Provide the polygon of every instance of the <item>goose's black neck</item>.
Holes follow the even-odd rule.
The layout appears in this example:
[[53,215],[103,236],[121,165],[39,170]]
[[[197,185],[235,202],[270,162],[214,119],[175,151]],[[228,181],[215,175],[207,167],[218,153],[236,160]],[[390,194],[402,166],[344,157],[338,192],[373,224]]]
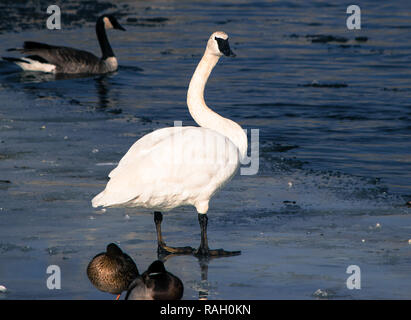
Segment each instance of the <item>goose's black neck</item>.
[[104,22],[102,18],[98,19],[98,20],[96,24],[96,32],[99,43],[101,48],[102,54],[102,59],[106,59],[110,57],[114,57],[115,56],[113,51],[109,43],[106,33],[105,26]]

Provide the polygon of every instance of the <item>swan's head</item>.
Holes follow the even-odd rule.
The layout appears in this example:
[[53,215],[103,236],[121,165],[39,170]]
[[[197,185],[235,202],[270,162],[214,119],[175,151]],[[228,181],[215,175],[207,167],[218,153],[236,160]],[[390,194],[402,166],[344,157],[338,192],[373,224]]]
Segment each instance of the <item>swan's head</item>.
[[213,54],[219,56],[225,55],[226,56],[235,57],[235,55],[230,48],[228,40],[228,35],[225,33],[221,31],[217,31],[212,34],[209,39],[207,45],[207,49]]
[[104,24],[105,29],[115,29],[125,31],[126,29],[121,26],[117,20],[113,15],[104,15],[99,18]]

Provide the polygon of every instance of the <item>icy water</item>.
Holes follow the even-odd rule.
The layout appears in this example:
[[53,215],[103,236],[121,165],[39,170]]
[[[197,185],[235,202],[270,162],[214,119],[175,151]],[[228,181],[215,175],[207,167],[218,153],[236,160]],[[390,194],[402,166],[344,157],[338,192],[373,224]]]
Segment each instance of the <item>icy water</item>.
[[[407,1],[356,1],[362,10],[362,30],[351,31],[346,28],[346,5],[339,1],[117,1],[112,3],[91,1],[65,1],[62,5],[62,30],[49,31],[45,28],[47,1],[5,1],[1,3],[0,46],[3,55],[11,55],[7,48],[20,46],[25,39],[85,49],[100,54],[94,31],[95,18],[105,12],[114,13],[128,32],[110,31],[109,38],[120,63],[118,72],[105,76],[62,78],[49,75],[24,73],[6,63],[0,63],[0,283],[8,288],[0,299],[114,299],[112,295],[100,292],[89,282],[86,273],[88,261],[113,241],[133,257],[142,273],[156,258],[156,238],[152,212],[121,208],[100,210],[92,209],[90,199],[104,188],[109,172],[137,138],[158,128],[172,126],[175,120],[182,120],[184,125],[194,125],[185,103],[189,80],[203,52],[209,35],[216,30],[227,31],[236,58],[222,58],[211,76],[206,89],[207,104],[221,114],[238,122],[246,129],[259,129],[260,159],[258,175],[237,176],[211,200],[208,233],[211,247],[242,251],[241,256],[214,259],[204,266],[193,256],[172,256],[165,262],[166,268],[182,279],[185,287],[184,300],[207,296],[212,299],[411,299],[411,209],[404,204],[411,199],[411,31],[411,3]],[[200,230],[194,208],[180,208],[164,214],[163,231],[167,244],[199,246]],[[46,285],[48,265],[58,265],[61,270],[61,290],[49,290]],[[361,270],[361,290],[348,290],[346,268],[357,264]]]

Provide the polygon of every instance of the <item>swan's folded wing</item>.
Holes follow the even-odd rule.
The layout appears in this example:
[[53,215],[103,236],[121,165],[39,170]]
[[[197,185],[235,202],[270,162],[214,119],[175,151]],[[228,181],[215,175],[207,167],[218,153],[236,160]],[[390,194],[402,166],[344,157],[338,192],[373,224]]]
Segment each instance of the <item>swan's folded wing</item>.
[[170,209],[180,205],[195,205],[196,201],[207,200],[213,193],[233,176],[238,166],[238,150],[229,139],[210,129],[186,127],[174,131],[167,130],[160,132],[157,140],[138,141],[129,151],[120,162],[118,167],[111,172],[110,179],[105,190],[93,199],[93,206],[109,206],[125,204],[132,206],[155,208]]
[[[168,127],[166,128],[158,129],[144,136],[134,143],[120,161],[117,167],[110,172],[108,176],[113,179],[117,173],[121,172],[123,167],[130,163],[137,162],[139,158],[151,152],[160,142],[169,137],[174,133],[179,132],[183,127]],[[185,129],[189,127],[184,127]]]

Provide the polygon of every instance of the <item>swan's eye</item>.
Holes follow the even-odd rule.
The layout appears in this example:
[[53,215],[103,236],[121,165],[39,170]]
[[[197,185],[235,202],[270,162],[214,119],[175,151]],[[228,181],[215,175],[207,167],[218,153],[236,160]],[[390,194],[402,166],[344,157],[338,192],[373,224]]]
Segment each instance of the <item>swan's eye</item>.
[[228,42],[228,37],[227,39],[223,39],[218,37],[215,37],[215,39],[218,43],[221,42]]

